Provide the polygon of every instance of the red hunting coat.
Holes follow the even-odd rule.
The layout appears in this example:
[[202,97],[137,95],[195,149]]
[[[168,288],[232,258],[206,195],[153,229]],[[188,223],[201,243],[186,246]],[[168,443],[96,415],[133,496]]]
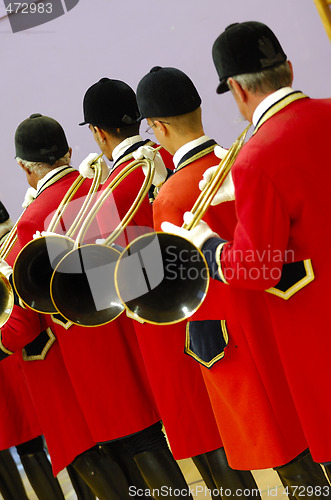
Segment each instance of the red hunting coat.
[[[186,352],[199,361],[212,404],[230,466],[236,469],[258,469],[274,467],[288,462],[305,449],[306,444],[284,374],[278,353],[274,342],[264,338],[269,328],[268,317],[264,305],[259,298],[230,296],[223,284],[211,279],[206,299],[196,313],[191,317],[187,327],[190,332],[195,333],[195,338],[187,336]],[[206,143],[186,154],[179,164],[176,172],[162,187],[154,204],[154,219],[156,229],[160,229],[162,222],[166,220],[181,226],[184,212],[191,210],[200,193],[198,185],[206,168],[219,164],[219,160],[213,153],[214,144],[210,146]],[[210,207],[204,218],[219,234],[232,236],[236,221],[234,202],[227,202],[215,207]],[[245,330],[257,331],[254,318],[258,318],[258,342],[254,345],[250,345],[245,337]]]
[[[329,158],[325,140],[330,134],[331,99],[310,99],[300,93],[295,93],[283,101],[283,106],[275,105],[268,110],[258,124],[252,137],[241,151],[233,167],[233,178],[235,186],[238,221],[232,238],[228,239],[218,232],[224,241],[208,242],[222,259],[218,269],[215,261],[211,262],[218,278],[228,283],[230,288],[238,287],[253,290],[267,290],[263,296],[271,318],[272,327],[267,333],[277,345],[288,382],[312,456],[317,463],[331,461],[331,441],[327,430],[331,414],[331,401],[327,396],[328,388],[331,341],[328,322],[330,267],[328,263],[331,241],[329,222],[331,186]],[[247,341],[254,338],[254,331]]]
[[[221,440],[205,386],[198,365],[190,358],[184,355],[185,331],[185,324],[166,326],[157,326],[133,321],[137,337],[152,388],[169,441],[173,453],[176,459],[187,458],[219,448],[222,444]],[[144,180],[144,176],[141,167],[124,180],[114,192],[113,200],[104,206],[98,216],[98,222],[104,236],[109,235],[109,227],[114,225],[114,216],[117,224],[117,217],[123,217],[137,194]],[[153,226],[152,207],[146,196],[126,232],[124,241],[123,236],[118,239],[120,244],[126,244],[137,236],[151,230]],[[133,159],[132,154],[128,154],[115,163],[115,167],[104,187]],[[173,169],[172,157],[165,151],[160,150],[167,168]]]
[[[57,319],[52,328],[59,342],[63,358],[85,419],[96,442],[112,440],[137,432],[155,423],[159,418],[131,321],[123,315],[110,324],[99,327],[89,328],[73,325],[69,327],[68,322]],[[68,189],[79,174],[70,168],[47,182],[47,186],[27,208],[18,225],[18,237],[20,245],[25,245],[37,230],[41,231],[48,228],[50,215],[57,208]],[[70,204],[64,216],[66,231],[82,203]],[[85,181],[74,197],[77,198],[86,194],[91,181]]]

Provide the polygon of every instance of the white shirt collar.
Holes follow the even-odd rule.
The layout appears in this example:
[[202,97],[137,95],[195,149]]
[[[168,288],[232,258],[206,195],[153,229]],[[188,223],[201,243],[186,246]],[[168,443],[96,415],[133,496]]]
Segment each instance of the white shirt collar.
[[124,140],[119,144],[115,147],[112,153],[112,157],[114,162],[115,163],[119,157],[123,155],[127,149],[136,143],[141,141],[143,140],[141,136],[139,135],[135,135]]
[[48,172],[43,178],[38,181],[37,186],[37,192],[39,192],[42,187],[47,181],[50,178],[57,173],[67,168],[68,168],[69,165],[64,165],[66,166],[61,166],[53,169]]
[[294,91],[291,87],[284,87],[269,95],[257,106],[253,114],[252,122],[255,127],[263,114],[273,105],[280,100]]
[[187,143],[177,150],[173,157],[173,161],[175,166],[176,169],[181,159],[190,151],[196,147],[210,140],[210,138],[206,135],[204,135],[194,140]]

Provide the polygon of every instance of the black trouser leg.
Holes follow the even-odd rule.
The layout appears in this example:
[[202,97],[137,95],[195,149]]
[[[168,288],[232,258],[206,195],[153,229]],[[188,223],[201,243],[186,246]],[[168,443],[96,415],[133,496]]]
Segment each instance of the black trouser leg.
[[67,471],[78,500],[95,500],[96,497],[87,484],[81,477],[71,464],[70,465],[66,467]]
[[25,471],[30,483],[36,494],[39,500],[64,500],[64,496],[58,480],[53,476],[52,468],[45,451],[43,439],[40,436],[16,447],[16,448]]
[[320,465],[314,462],[308,450],[306,450],[289,463],[275,469],[278,474],[292,490],[295,498],[299,500],[305,499],[305,498],[314,500],[323,497],[323,491],[327,491],[330,492],[330,486]]
[[162,431],[162,424],[158,421],[157,423],[125,439],[125,444],[131,452],[138,467],[144,479],[148,486],[152,491],[154,499],[175,498],[193,498],[188,494],[189,489],[181,470],[169,449],[164,435]]
[[[252,474],[250,471],[235,470],[230,467],[228,463],[224,448],[220,448],[206,453],[205,455],[214,481],[217,487],[221,491],[221,496],[225,498],[230,497],[261,498],[258,487]],[[224,493],[222,494],[222,489]]]
[[94,447],[80,455],[74,460],[72,464],[75,469],[97,497],[101,500],[129,500],[133,497],[129,497],[129,486],[119,464],[107,453],[100,447]]
[[213,493],[217,488],[210,471],[207,459],[205,455],[206,454],[201,454],[194,457],[192,457],[192,460],[199,472],[208,489],[212,492],[211,493],[213,500],[219,500],[219,496],[218,494],[216,499],[216,497]]
[[5,500],[28,500],[21,477],[18,470],[15,462],[9,450],[0,450],[0,490],[1,494]]
[[214,481],[210,471],[208,462],[205,454],[201,454],[196,456],[192,457],[192,460],[199,472],[208,489],[212,490],[217,487]]

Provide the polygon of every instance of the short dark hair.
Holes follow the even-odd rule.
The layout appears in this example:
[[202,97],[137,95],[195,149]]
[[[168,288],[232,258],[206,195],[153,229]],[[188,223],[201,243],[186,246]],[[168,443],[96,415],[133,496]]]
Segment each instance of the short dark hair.
[[140,125],[140,121],[138,123],[124,127],[104,127],[96,125],[90,124],[94,127],[96,126],[101,129],[115,137],[123,140],[129,137],[140,134],[139,133]]

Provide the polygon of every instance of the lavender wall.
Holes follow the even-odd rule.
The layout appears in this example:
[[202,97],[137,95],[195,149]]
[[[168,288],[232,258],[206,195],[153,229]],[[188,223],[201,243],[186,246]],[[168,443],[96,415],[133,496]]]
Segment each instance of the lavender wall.
[[[77,126],[82,118],[82,98],[87,88],[103,76],[125,80],[135,89],[140,78],[156,65],[177,67],[186,72],[195,83],[202,97],[205,132],[225,146],[229,146],[244,127],[230,95],[218,96],[215,91],[217,84],[217,75],[211,59],[211,46],[218,35],[229,24],[236,21],[256,20],[265,22],[276,32],[289,58],[294,64],[295,77],[294,86],[314,97],[330,97],[331,68],[330,64],[331,46],[312,0],[171,0],[156,0],[152,2],[127,0],[80,0],[77,6],[61,17],[35,28],[13,34],[7,17],[0,20],[1,88],[0,113],[2,123],[0,141],[2,182],[0,196],[15,220],[21,212],[21,203],[27,186],[25,176],[14,160],[14,135],[17,125],[32,113],[39,112],[56,118],[64,127],[73,150],[73,166],[77,165],[88,153],[97,150],[89,129]],[[143,122],[142,131],[147,127]]]

